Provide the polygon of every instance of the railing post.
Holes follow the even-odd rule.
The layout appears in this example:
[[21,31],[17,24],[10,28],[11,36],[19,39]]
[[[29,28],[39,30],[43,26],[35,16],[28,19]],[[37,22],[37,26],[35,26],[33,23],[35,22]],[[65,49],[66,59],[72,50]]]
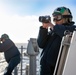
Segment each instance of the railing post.
[[18,75],[18,72],[17,65],[14,70],[14,75]]
[[21,75],[22,75],[22,70],[23,62],[22,61],[23,57],[22,53],[23,55],[23,46],[21,46]]
[[26,75],[29,75],[29,64],[27,64],[26,67]]

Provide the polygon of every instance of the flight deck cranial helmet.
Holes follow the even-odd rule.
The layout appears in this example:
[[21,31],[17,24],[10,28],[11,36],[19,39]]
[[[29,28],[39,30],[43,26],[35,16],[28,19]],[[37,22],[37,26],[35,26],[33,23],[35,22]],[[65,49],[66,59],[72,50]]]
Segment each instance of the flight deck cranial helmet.
[[1,39],[9,39],[9,36],[6,34],[2,34],[1,37]]
[[53,15],[54,19],[52,20],[56,21],[54,20],[59,21],[64,18],[65,20],[65,22],[72,22],[72,17],[73,19],[72,14],[69,8],[63,7],[59,7],[55,9],[52,15]]

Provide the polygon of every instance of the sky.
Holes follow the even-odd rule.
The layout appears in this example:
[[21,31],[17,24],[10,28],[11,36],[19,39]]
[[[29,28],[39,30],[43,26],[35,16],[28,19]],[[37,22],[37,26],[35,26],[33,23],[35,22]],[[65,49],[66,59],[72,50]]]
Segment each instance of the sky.
[[58,7],[64,6],[70,8],[71,11],[73,16],[73,20],[76,21],[76,11],[75,13],[76,7],[76,0],[0,0],[0,36],[5,33],[8,34],[11,39],[16,43],[27,43],[30,38],[37,38],[38,36],[39,28],[41,25],[41,23],[39,21],[39,16],[43,16],[48,15],[52,16],[53,11]]

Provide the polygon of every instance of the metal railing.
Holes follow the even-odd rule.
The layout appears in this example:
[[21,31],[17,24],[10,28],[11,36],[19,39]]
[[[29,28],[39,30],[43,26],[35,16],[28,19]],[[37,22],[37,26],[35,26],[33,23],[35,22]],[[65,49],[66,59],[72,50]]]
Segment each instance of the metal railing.
[[[29,75],[29,63],[30,60],[28,54],[23,51],[26,51],[28,49],[26,48],[21,45],[19,48],[18,48],[21,54],[21,60],[20,64],[17,65],[13,71],[13,73],[11,74],[16,75]],[[3,60],[1,61],[0,62],[1,63],[5,63],[7,61]],[[36,59],[36,61],[39,61],[39,59]],[[4,71],[5,70],[1,71],[4,72]],[[26,63],[27,61],[28,63]],[[36,64],[37,64],[37,63],[36,62]],[[23,69],[23,67],[24,67],[24,68]]]

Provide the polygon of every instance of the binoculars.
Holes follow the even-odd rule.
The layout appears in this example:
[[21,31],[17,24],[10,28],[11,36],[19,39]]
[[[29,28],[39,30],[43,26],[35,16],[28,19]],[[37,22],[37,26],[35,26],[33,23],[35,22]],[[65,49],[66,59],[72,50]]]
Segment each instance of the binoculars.
[[39,22],[45,23],[49,23],[51,21],[51,17],[49,16],[39,16]]

